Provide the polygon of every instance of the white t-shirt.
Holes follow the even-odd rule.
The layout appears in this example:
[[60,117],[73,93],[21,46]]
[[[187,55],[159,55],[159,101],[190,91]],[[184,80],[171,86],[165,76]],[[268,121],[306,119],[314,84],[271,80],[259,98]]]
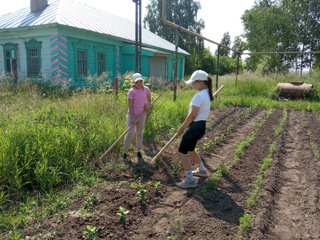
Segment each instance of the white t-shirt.
[[209,95],[208,89],[204,89],[194,95],[191,102],[190,101],[189,109],[189,113],[191,112],[192,108],[192,106],[200,107],[200,108],[194,121],[195,122],[203,120],[206,121],[209,115],[211,106],[211,103]]

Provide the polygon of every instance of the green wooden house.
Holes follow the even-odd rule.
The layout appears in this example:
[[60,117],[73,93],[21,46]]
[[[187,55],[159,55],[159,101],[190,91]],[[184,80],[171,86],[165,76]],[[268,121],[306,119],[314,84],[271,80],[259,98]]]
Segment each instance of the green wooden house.
[[[82,86],[88,84],[87,76],[105,76],[105,72],[110,79],[135,70],[135,22],[108,13],[74,0],[30,0],[30,7],[0,16],[0,73],[10,75],[16,66],[19,80],[29,78],[35,81],[44,81],[51,86],[64,81],[73,86]],[[160,77],[167,80],[174,80],[173,72],[175,57],[175,45],[151,32],[142,28],[141,74],[146,77]],[[189,55],[185,50],[178,48],[178,81],[184,78],[185,57]]]

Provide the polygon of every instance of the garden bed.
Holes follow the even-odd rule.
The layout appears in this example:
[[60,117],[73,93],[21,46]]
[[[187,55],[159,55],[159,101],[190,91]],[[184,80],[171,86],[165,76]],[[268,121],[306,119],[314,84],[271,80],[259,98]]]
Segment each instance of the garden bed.
[[[107,156],[101,164],[96,184],[86,193],[73,196],[62,210],[35,222],[29,227],[25,229],[21,237],[37,237],[34,239],[88,239],[93,236],[97,239],[232,239],[242,236],[250,239],[320,239],[319,185],[320,175],[319,160],[311,143],[320,149],[319,133],[320,129],[319,116],[315,113],[289,110],[281,132],[275,132],[285,115],[282,109],[273,110],[271,114],[265,109],[228,107],[212,111],[207,124],[207,132],[197,145],[210,177],[221,165],[230,166],[228,170],[212,188],[208,186],[208,179],[196,178],[199,188],[188,190],[176,188],[175,184],[185,177],[180,165],[177,151],[180,139],[179,137],[167,148],[154,165],[148,163],[165,144],[165,142],[149,141],[143,148],[144,161],[138,161],[134,152],[130,152],[130,159],[124,163],[119,154],[113,153]],[[269,157],[273,159],[263,179],[262,187],[257,200],[251,207],[247,201],[258,176],[264,159]],[[249,145],[244,148],[241,157],[235,159],[236,147],[250,136],[254,136]],[[251,225],[246,232],[241,229],[239,219],[245,214],[251,215]],[[276,150],[270,154],[270,146],[276,142]]]

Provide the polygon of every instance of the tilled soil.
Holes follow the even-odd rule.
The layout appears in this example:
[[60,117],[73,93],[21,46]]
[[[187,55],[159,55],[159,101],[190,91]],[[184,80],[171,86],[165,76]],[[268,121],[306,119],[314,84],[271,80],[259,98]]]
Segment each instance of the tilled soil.
[[[213,110],[207,124],[207,134],[199,141],[197,146],[210,177],[214,174],[221,165],[231,166],[228,171],[213,188],[208,188],[208,179],[195,177],[199,187],[189,190],[181,190],[174,185],[185,177],[179,162],[177,149],[179,145],[180,137],[173,141],[153,165],[148,164],[166,142],[146,142],[143,151],[144,160],[138,161],[132,151],[130,160],[124,162],[118,155],[109,155],[101,165],[99,181],[105,183],[103,187],[93,188],[91,192],[72,201],[66,215],[63,219],[57,213],[49,216],[25,230],[22,237],[35,236],[42,239],[89,239],[89,234],[84,233],[88,226],[96,227],[95,239],[236,239],[240,237],[239,220],[245,213],[252,214],[252,223],[248,231],[241,234],[248,239],[320,239],[320,199],[319,190],[320,168],[319,164],[320,134],[320,124],[319,115],[315,113],[287,110],[287,118],[279,135],[276,130],[284,116],[283,109],[273,110],[271,114],[265,109],[227,107],[227,108]],[[268,157],[273,159],[263,179],[262,189],[255,204],[250,207],[247,201],[259,175],[262,162]],[[99,201],[92,208],[81,212],[85,202],[92,193],[97,193]],[[246,148],[240,158],[235,159],[237,146],[251,136],[255,137]],[[125,220],[121,220],[118,214],[120,205],[129,211],[125,216]],[[270,155],[270,147],[274,143],[276,147],[275,151]],[[141,196],[141,186],[145,189],[145,201]],[[159,188],[156,188],[156,182],[160,182]],[[175,163],[179,167],[174,171]]]

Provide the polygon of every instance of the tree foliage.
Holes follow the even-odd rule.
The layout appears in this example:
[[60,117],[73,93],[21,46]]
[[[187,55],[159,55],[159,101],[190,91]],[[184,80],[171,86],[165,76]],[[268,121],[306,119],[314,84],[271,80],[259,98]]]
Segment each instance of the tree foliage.
[[[200,2],[192,0],[167,0],[166,17],[168,20],[180,26],[198,34],[201,34],[201,30],[205,27],[203,19],[197,20],[197,14],[201,7]],[[144,19],[144,23],[150,31],[171,42],[175,42],[176,37],[176,33],[175,29],[163,23],[162,18],[162,0],[150,0],[150,2],[147,6],[147,14]],[[196,55],[203,55],[204,48],[204,44],[202,39],[196,37],[190,34],[180,31],[179,36],[179,47],[192,54],[186,58],[186,64],[185,68],[186,74],[191,74],[197,67],[201,67],[200,64],[199,56],[193,56]],[[194,63],[194,60],[199,61]]]
[[[234,42],[232,48],[232,49],[236,50],[240,52],[242,52],[247,49],[247,44],[246,42],[242,40],[240,36],[236,36],[234,40]],[[232,58],[236,58],[238,55],[238,53],[233,51],[232,52]]]
[[[220,44],[229,48],[230,48],[231,42],[231,38],[229,32],[225,32],[227,33],[224,33],[223,37],[220,43]],[[230,54],[230,50],[226,48],[222,47],[220,47],[219,54],[221,56],[229,56]],[[215,55],[218,55],[218,53],[216,49]]]
[[[248,44],[247,47],[252,52],[273,52],[280,51],[284,52],[303,51],[318,51],[320,44],[319,40],[320,34],[320,0],[313,1],[307,0],[279,0],[275,1],[269,0],[257,0],[253,8],[244,12],[242,19],[245,29],[245,36]],[[297,54],[281,54],[279,62],[284,70],[294,67],[304,68],[312,65],[316,57],[311,54],[305,54],[301,55]],[[264,69],[274,70],[278,63],[278,56],[274,55],[268,56],[256,55],[247,60],[247,67],[252,70],[258,69],[261,64],[269,64]],[[277,43],[282,43],[281,48]]]

